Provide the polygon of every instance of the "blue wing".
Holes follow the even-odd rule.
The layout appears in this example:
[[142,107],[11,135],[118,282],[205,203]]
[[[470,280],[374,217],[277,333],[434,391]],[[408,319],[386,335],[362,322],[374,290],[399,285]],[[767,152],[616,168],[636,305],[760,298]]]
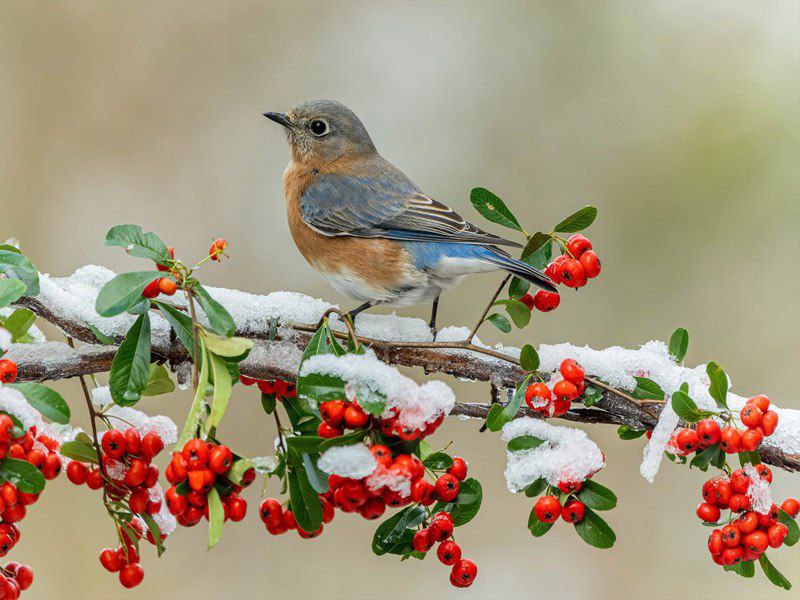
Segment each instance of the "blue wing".
[[353,175],[321,174],[306,189],[301,198],[302,220],[322,235],[396,239],[400,241],[423,241],[514,246],[519,247],[517,243],[485,232],[463,218],[445,205],[423,194],[413,183],[399,172],[380,179]]

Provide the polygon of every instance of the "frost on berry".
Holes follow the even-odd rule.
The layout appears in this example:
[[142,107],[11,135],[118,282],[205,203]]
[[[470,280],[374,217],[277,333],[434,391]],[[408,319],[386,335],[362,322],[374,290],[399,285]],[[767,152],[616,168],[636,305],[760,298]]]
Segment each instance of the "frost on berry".
[[516,438],[527,435],[543,439],[546,443],[532,449],[507,453],[507,463],[505,471],[506,482],[510,491],[515,492],[523,490],[529,485],[540,478],[546,479],[548,483],[555,486],[562,481],[582,481],[602,468],[605,463],[602,451],[582,430],[561,426],[552,425],[542,420],[527,417],[514,420],[504,426],[502,430],[502,439],[507,442]]
[[748,463],[744,467],[744,471],[750,479],[750,484],[748,487],[746,494],[750,501],[754,511],[761,514],[767,514],[772,506],[773,501],[770,484],[766,479],[762,479],[753,465]]
[[363,443],[346,446],[335,446],[323,452],[319,459],[318,466],[324,472],[352,479],[362,479],[372,474],[377,467],[377,463],[372,453]]

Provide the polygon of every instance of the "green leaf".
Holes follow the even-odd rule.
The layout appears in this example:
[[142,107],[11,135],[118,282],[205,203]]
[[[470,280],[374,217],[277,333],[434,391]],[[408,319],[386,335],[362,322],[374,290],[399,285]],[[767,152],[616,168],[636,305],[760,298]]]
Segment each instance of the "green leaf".
[[518,412],[525,394],[526,389],[531,377],[529,374],[520,385],[516,389],[515,393],[512,398],[504,408],[499,403],[493,405],[488,414],[486,422],[488,429],[495,432],[500,430],[504,425],[512,420]]
[[137,304],[141,301],[144,288],[154,280],[161,277],[162,273],[155,271],[141,271],[119,274],[105,284],[97,296],[95,307],[99,315],[106,317],[112,317],[123,313]]
[[401,541],[404,532],[408,529],[414,528],[423,522],[427,514],[426,510],[422,507],[417,505],[411,505],[400,511],[387,519],[380,524],[375,531],[372,543],[372,550],[377,555],[382,555],[391,552]]
[[163,544],[163,540],[161,538],[161,531],[160,529],[153,519],[151,515],[145,512],[139,515],[145,522],[155,542],[157,550],[157,556],[161,557],[166,550]]
[[104,345],[116,345],[116,340],[114,337],[107,335],[101,331],[94,325],[87,322],[86,325],[91,331],[92,333],[99,342]]
[[258,473],[267,474],[275,473],[278,469],[281,462],[278,457],[274,455],[264,457],[242,458],[235,461],[226,476],[231,482],[237,485],[241,484],[244,473],[251,468],[254,468]]
[[58,452],[65,457],[81,462],[92,463],[98,463],[97,454],[93,445],[82,440],[76,439],[76,440],[63,443]]
[[208,319],[211,330],[220,335],[227,337],[233,336],[236,331],[236,325],[228,311],[218,302],[214,299],[204,287],[198,284],[195,288],[196,294],[200,304]]
[[204,335],[206,346],[209,351],[216,355],[228,358],[233,358],[244,357],[253,348],[254,344],[253,340],[240,337],[235,337],[227,338],[208,333]]
[[523,249],[523,254],[522,261],[539,270],[544,270],[551,260],[553,252],[553,243],[551,239],[548,239],[544,244],[535,251],[527,255]]
[[800,539],[800,528],[795,520],[787,513],[782,509],[779,508],[779,514],[778,521],[786,526],[788,530],[788,533],[784,540],[784,544],[787,546],[794,546]]
[[38,411],[46,418],[55,423],[64,424],[68,424],[70,420],[70,409],[66,402],[60,394],[48,387],[38,383],[29,382],[31,383],[25,383],[5,384],[23,394],[30,405]]
[[[298,455],[300,455],[305,452],[310,453],[314,453],[321,452],[320,446],[326,439],[318,436],[311,436],[303,435],[301,436],[291,436],[286,438],[286,443],[288,448],[297,451]],[[338,444],[341,445],[351,445],[349,444]]]
[[541,250],[552,240],[551,236],[540,231],[536,231],[529,239],[521,254],[521,259],[524,260],[533,255]]
[[45,479],[42,473],[33,465],[27,461],[6,457],[0,464],[0,480],[4,481],[8,481],[16,485],[19,491],[29,494],[36,494],[41,492],[45,486]]
[[556,225],[553,229],[554,232],[571,233],[575,233],[583,230],[589,227],[595,221],[598,211],[594,206],[588,205],[577,211]]
[[124,406],[131,406],[137,403],[147,385],[150,367],[151,347],[151,332],[149,315],[145,313],[139,316],[120,345],[113,360],[109,376],[109,384],[112,398],[117,405]]
[[[458,495],[453,503],[446,504],[453,507],[448,510],[454,521],[454,526],[458,527],[462,526],[472,520],[478,514],[482,501],[482,487],[479,481],[473,478],[468,478],[460,483]],[[438,511],[434,509],[434,513]]]
[[576,493],[576,497],[588,507],[597,510],[610,510],[616,507],[617,503],[617,498],[613,491],[598,483],[590,479],[585,480],[581,489]]
[[513,452],[528,450],[536,448],[543,444],[546,440],[530,435],[524,435],[513,439],[508,442],[507,449],[508,451]]
[[517,328],[521,329],[528,325],[531,319],[531,312],[525,304],[518,300],[511,298],[506,299],[502,299],[495,302],[495,305],[503,305]]
[[367,413],[376,417],[381,415],[384,411],[388,402],[387,397],[382,392],[370,389],[368,386],[362,384],[358,386],[355,395],[359,406]]
[[319,451],[323,452],[331,447],[352,445],[359,442],[365,438],[368,432],[366,429],[359,429],[341,436],[322,440],[319,446]]
[[618,436],[623,440],[629,440],[636,439],[640,437],[646,433],[646,430],[637,430],[633,429],[626,425],[621,425],[617,431]]
[[144,233],[140,226],[128,224],[112,227],[107,233],[104,245],[109,246],[119,246],[125,248],[128,253],[134,257],[147,258],[152,260],[159,264],[163,264],[171,259],[167,246],[158,235],[152,232]]
[[302,458],[296,451],[288,450],[287,455],[289,463],[288,476],[288,481],[291,504],[296,521],[301,528],[308,532],[316,531],[322,523],[322,508],[320,499],[309,481]]
[[487,189],[478,187],[472,190],[470,196],[470,200],[477,211],[483,216],[490,221],[521,232],[524,232],[518,221],[502,200]]
[[221,358],[214,354],[210,354],[211,367],[213,376],[214,388],[213,400],[210,413],[206,422],[206,430],[210,432],[212,428],[218,427],[227,408],[232,391],[232,384],[231,375],[225,363]]
[[430,455],[423,460],[423,465],[426,467],[435,471],[443,471],[449,469],[453,464],[453,459],[447,454],[443,452],[437,452]]
[[333,354],[337,356],[343,356],[346,352],[336,340],[327,324],[319,328],[308,344],[301,359],[301,365],[310,357],[321,354]]
[[[26,335],[28,331],[37,318],[34,312],[26,308],[21,308],[13,311],[2,323],[2,327],[6,329],[12,336],[12,342],[20,342]],[[0,306],[2,306],[2,302],[0,299]]]
[[520,364],[524,370],[533,372],[539,368],[540,360],[537,352],[533,346],[529,344],[525,344],[521,350],[520,357]]
[[209,550],[215,547],[221,536],[224,519],[224,509],[217,489],[215,487],[211,489],[207,495],[209,514],[209,533],[208,548]]
[[677,362],[681,362],[684,358],[687,352],[689,339],[688,332],[685,328],[680,327],[675,330],[671,336],[669,344],[669,355]]
[[5,247],[0,250],[0,273],[4,273],[9,279],[19,280],[23,282],[25,286],[25,295],[30,296],[35,296],[39,294],[39,277],[38,270],[29,259],[15,248],[11,250]]
[[766,554],[762,554],[759,558],[759,562],[766,576],[773,584],[786,590],[791,590],[791,584],[785,576],[777,570],[767,557]]
[[697,406],[687,393],[681,390],[678,390],[673,394],[671,403],[673,409],[678,416],[685,421],[690,423],[694,423],[702,419],[702,415]]
[[600,387],[593,385],[588,385],[585,389],[582,398],[583,404],[587,407],[591,407],[597,404],[603,397],[603,391]]
[[204,412],[206,406],[205,399],[205,394],[207,385],[209,378],[209,371],[210,365],[201,340],[200,343],[200,350],[201,364],[198,379],[198,386],[188,415],[181,435],[175,446],[181,449],[188,440],[193,438],[196,434],[201,416]]
[[716,458],[718,453],[723,451],[719,446],[715,444],[704,449],[696,454],[689,463],[690,468],[697,467],[702,471],[706,471],[710,463]]
[[21,298],[26,290],[26,286],[22,281],[15,279],[0,279],[0,308],[7,306]]
[[751,559],[750,561],[744,561],[734,565],[730,566],[723,566],[724,570],[734,572],[743,577],[748,578],[752,578],[755,573],[754,563]]
[[318,403],[320,403],[331,400],[342,400],[346,398],[345,391],[345,381],[336,376],[312,373],[298,378],[297,391],[299,397]]
[[154,300],[154,304],[158,307],[164,317],[169,323],[176,335],[178,339],[190,354],[190,357],[194,355],[194,331],[191,318],[187,315],[173,307],[160,301]]
[[172,392],[175,390],[175,385],[170,376],[168,371],[164,365],[152,363],[149,368],[147,382],[145,388],[142,392],[142,396],[155,396]]
[[583,520],[575,524],[576,533],[588,544],[595,547],[603,549],[609,548],[613,546],[616,540],[616,536],[614,532],[604,520],[594,511],[587,507]]
[[547,489],[549,485],[545,478],[540,478],[535,481],[527,486],[524,491],[525,496],[531,498],[536,497],[540,495]]
[[528,523],[528,528],[534,537],[541,537],[544,535],[553,527],[554,523],[547,523],[540,521],[536,515],[534,510],[532,509],[529,516]]
[[728,405],[726,401],[729,383],[728,378],[723,369],[716,362],[709,362],[706,366],[706,370],[710,380],[709,392],[719,408],[726,409]]
[[665,397],[665,393],[658,383],[645,377],[635,377],[636,383],[636,388],[633,390],[632,394],[635,398],[643,400],[650,399],[663,400]]
[[329,489],[328,480],[328,475],[321,470],[318,466],[319,455],[316,454],[302,453],[302,459],[305,472],[311,486],[317,494],[322,494],[327,493]]
[[272,414],[276,408],[277,404],[276,397],[274,394],[267,394],[261,393],[261,401],[262,407],[264,411],[267,415]]
[[493,313],[487,317],[487,320],[504,333],[508,333],[511,332],[512,328],[510,323],[506,317],[502,315],[497,313]]
[[509,296],[517,299],[521,298],[529,291],[530,287],[530,283],[516,276],[511,279],[509,286]]

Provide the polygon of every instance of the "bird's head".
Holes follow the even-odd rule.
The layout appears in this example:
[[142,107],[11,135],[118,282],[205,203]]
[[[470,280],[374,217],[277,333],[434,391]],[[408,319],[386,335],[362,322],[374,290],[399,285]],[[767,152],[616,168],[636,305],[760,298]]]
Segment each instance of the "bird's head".
[[268,112],[263,115],[283,126],[287,134],[293,158],[298,161],[309,162],[330,163],[342,158],[365,156],[375,153],[375,147],[364,125],[354,112],[338,101],[323,99],[314,99],[301,102],[285,113]]

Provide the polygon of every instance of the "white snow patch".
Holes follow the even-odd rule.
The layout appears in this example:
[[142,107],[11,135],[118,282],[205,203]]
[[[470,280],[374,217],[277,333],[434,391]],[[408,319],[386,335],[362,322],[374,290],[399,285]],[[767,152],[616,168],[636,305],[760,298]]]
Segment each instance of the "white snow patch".
[[568,427],[552,425],[542,420],[526,417],[513,420],[502,428],[502,439],[506,442],[522,436],[529,435],[545,440],[543,444],[533,449],[515,452],[507,452],[507,461],[505,476],[508,488],[513,492],[521,491],[539,478],[545,478],[550,485],[556,485],[560,482],[574,482],[583,481],[589,476],[603,468],[605,462],[602,451],[587,435],[584,431]]
[[168,417],[161,415],[150,416],[143,412],[130,407],[121,407],[114,404],[108,386],[94,388],[91,392],[93,405],[101,409],[111,405],[103,414],[118,428],[124,430],[130,427],[135,427],[142,436],[152,431],[157,432],[166,446],[177,442],[177,425]]
[[410,495],[411,482],[409,478],[398,474],[391,471],[382,465],[378,465],[374,472],[365,480],[366,486],[373,491],[377,491],[385,488],[397,493],[404,498]]
[[36,425],[38,431],[42,426],[44,422],[39,412],[30,406],[22,393],[8,386],[0,386],[0,411],[12,415],[17,418],[26,430]]
[[449,386],[440,381],[430,381],[420,386],[411,379],[401,374],[397,369],[378,360],[373,351],[367,350],[364,355],[349,354],[339,357],[331,354],[317,355],[310,358],[303,364],[300,375],[305,376],[314,373],[336,376],[346,381],[353,395],[347,394],[351,398],[357,394],[359,388],[383,394],[388,400],[386,408],[382,416],[388,417],[396,414],[399,423],[410,428],[421,428],[434,421],[440,416],[449,414],[455,403],[455,396]]
[[342,477],[354,479],[362,479],[372,474],[377,466],[377,462],[368,448],[362,443],[352,445],[332,447],[321,454],[318,465],[321,470],[329,474],[334,474]]
[[770,484],[766,479],[762,479],[753,465],[749,463],[744,466],[744,470],[750,481],[746,495],[750,500],[753,511],[762,514],[767,514],[772,506],[773,502],[772,494]]
[[4,352],[11,346],[12,342],[12,336],[10,332],[4,328],[0,328],[0,353]]

